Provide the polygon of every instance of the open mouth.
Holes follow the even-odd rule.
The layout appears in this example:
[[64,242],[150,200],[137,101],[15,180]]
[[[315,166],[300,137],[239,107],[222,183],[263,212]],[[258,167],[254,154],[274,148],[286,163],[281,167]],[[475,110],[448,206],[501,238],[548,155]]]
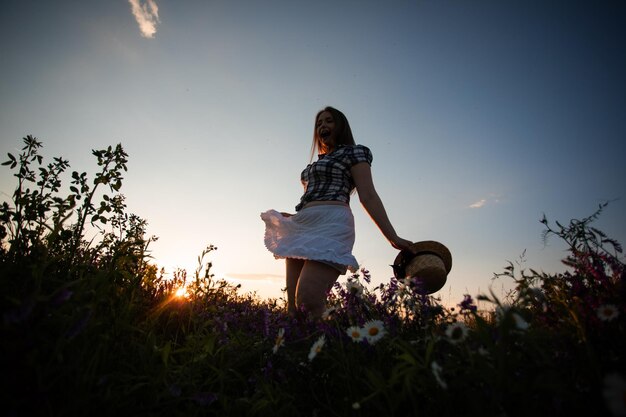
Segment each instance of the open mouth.
[[320,133],[320,137],[324,138],[328,138],[329,137],[331,132],[328,130],[322,130]]

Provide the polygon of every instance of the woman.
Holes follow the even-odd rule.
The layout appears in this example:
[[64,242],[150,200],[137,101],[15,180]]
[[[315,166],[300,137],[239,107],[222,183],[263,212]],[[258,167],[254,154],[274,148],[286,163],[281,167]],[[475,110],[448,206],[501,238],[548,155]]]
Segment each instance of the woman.
[[301,308],[316,319],[324,312],[327,293],[338,278],[349,270],[356,273],[359,266],[352,253],[355,238],[354,219],[349,206],[350,194],[356,189],[361,203],[392,246],[399,250],[406,249],[413,243],[398,236],[388,218],[382,202],[375,189],[371,174],[372,153],[367,147],[355,144],[348,121],[343,113],[328,106],[316,114],[312,152],[312,156],[318,151],[318,160],[307,166],[300,175],[305,192],[296,208],[296,215],[270,210],[260,215],[266,224],[265,245],[276,257],[286,259],[286,279],[288,312],[292,314]]

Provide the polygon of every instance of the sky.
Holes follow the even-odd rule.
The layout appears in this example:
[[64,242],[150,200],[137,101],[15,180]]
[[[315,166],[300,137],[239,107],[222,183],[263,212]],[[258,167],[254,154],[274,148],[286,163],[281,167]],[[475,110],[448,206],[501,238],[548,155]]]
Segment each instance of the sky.
[[[541,217],[564,223],[591,215],[603,201],[611,201],[595,225],[620,242],[626,242],[626,143],[626,6],[617,1],[388,1],[178,0],[56,1],[4,0],[0,18],[0,155],[19,153],[24,135],[32,134],[42,141],[47,162],[58,155],[70,161],[71,171],[94,173],[97,164],[90,151],[121,143],[130,158],[122,189],[129,211],[149,221],[148,234],[160,238],[150,246],[153,262],[171,274],[177,267],[195,271],[198,255],[211,243],[219,248],[209,255],[213,273],[263,297],[281,297],[284,284],[284,261],[275,260],[264,246],[261,212],[271,208],[292,213],[301,196],[300,171],[309,163],[315,113],[328,104],[345,112],[357,142],[370,147],[374,156],[372,171],[375,185],[398,235],[413,241],[438,240],[450,248],[454,264],[443,289],[436,294],[449,306],[490,289],[499,296],[512,287],[512,280],[491,278],[510,262],[549,273],[564,271],[565,245],[554,237],[543,243]],[[372,286],[389,282],[396,253],[371,220],[354,195],[351,203],[356,225],[355,257],[372,274]],[[8,201],[17,182],[4,166],[0,174],[0,196]]]

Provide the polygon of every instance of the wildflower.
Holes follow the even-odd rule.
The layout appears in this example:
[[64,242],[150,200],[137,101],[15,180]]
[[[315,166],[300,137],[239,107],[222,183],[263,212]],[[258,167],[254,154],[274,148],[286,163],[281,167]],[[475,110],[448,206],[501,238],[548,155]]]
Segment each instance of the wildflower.
[[459,304],[458,305],[462,314],[471,313],[475,313],[477,310],[477,306],[475,305],[471,295],[465,294],[464,297],[463,301]]
[[401,297],[406,296],[409,294],[407,280],[404,279],[399,281],[392,288],[390,285],[389,294],[391,295],[395,294],[396,296]]
[[443,369],[437,362],[433,361],[431,364],[431,369],[434,376],[438,383],[443,389],[447,389],[447,384],[443,379],[441,375],[441,373]]
[[351,280],[346,281],[346,288],[348,292],[349,293],[358,297],[362,295],[364,288],[359,282]]
[[347,333],[350,338],[351,338],[353,342],[360,342],[365,336],[363,329],[357,326],[352,326],[347,329]]
[[383,322],[379,320],[369,320],[363,327],[362,332],[367,340],[370,344],[374,344],[383,337],[385,336],[386,332]]
[[626,380],[619,374],[614,373],[605,376],[604,381],[604,390],[603,394],[605,399],[606,405],[614,416],[626,416]]
[[447,326],[445,333],[449,341],[454,344],[458,343],[462,341],[467,337],[468,331],[468,327],[464,323],[460,322],[456,322]]
[[599,318],[603,321],[611,321],[619,316],[619,311],[615,305],[610,304],[606,304],[601,306],[597,309],[597,314]]
[[371,276],[370,271],[364,268],[362,268],[361,271],[363,275],[363,279],[369,284],[371,281]]
[[312,346],[309,353],[308,358],[309,362],[311,362],[321,351],[326,341],[325,337],[323,334]]
[[284,328],[280,328],[272,350],[274,354],[276,354],[279,348],[284,345],[284,334],[285,332]]
[[336,311],[336,307],[328,307],[324,312],[321,317],[325,320],[329,318],[331,314],[335,312]]
[[413,291],[419,293],[420,287],[421,285],[419,279],[416,277],[407,277],[401,281],[403,293],[408,293]]

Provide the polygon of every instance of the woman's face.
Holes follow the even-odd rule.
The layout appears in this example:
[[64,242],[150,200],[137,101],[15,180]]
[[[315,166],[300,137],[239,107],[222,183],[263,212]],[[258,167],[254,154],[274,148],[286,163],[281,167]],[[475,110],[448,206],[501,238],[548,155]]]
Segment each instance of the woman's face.
[[316,123],[316,130],[317,134],[325,146],[331,146],[334,144],[334,140],[336,136],[336,126],[335,121],[331,113],[327,111],[323,111],[318,117]]

